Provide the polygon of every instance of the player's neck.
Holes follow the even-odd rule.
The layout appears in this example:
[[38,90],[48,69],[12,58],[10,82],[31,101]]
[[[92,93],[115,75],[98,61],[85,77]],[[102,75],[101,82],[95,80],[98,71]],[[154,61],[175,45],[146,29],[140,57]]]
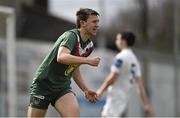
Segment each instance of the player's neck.
[[87,32],[85,30],[81,29],[79,29],[81,38],[83,42],[86,42],[90,37],[88,33],[87,35]]
[[124,46],[120,49],[122,50],[131,49],[127,46]]

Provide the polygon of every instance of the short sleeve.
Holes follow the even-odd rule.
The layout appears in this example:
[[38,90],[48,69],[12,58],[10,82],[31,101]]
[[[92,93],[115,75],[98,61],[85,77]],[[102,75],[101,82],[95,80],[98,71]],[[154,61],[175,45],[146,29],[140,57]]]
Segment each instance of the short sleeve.
[[119,57],[116,56],[114,59],[114,60],[111,66],[111,71],[117,73],[119,73],[123,63],[123,60]]
[[69,49],[71,51],[72,51],[76,42],[77,35],[76,37],[75,33],[68,31],[67,33],[66,31],[63,37],[61,42],[60,47],[65,47]]
[[132,73],[135,78],[143,76],[142,75],[141,68],[139,62],[136,63],[131,65],[132,67]]

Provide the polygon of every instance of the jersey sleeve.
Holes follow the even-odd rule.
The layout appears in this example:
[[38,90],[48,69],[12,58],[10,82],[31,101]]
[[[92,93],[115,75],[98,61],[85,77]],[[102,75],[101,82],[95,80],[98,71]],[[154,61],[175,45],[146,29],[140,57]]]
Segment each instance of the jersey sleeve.
[[64,36],[60,45],[60,47],[65,47],[69,49],[71,51],[72,51],[76,42],[76,38],[77,38],[75,34],[72,32],[65,32]]
[[140,64],[139,62],[134,63],[136,64],[132,64],[132,71],[134,78],[141,77],[142,75]]
[[116,56],[114,59],[114,60],[111,66],[111,71],[117,73],[119,73],[122,66],[123,62],[122,58]]

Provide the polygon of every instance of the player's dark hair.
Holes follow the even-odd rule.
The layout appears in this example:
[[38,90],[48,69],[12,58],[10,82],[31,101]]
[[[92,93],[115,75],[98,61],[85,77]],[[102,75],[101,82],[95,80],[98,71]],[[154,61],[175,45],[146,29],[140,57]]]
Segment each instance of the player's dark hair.
[[121,34],[121,38],[122,40],[126,40],[128,46],[133,46],[135,44],[136,36],[135,37],[134,33],[130,32],[122,32]]
[[87,8],[81,8],[80,10],[76,12],[77,19],[76,24],[77,22],[77,27],[80,28],[80,22],[81,20],[86,21],[87,21],[88,17],[91,15],[95,15],[99,16],[99,13],[94,10]]

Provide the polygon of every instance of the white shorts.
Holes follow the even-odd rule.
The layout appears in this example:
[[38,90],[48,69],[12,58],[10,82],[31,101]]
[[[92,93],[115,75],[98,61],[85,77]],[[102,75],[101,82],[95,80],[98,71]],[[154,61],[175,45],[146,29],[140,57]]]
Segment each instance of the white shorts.
[[124,112],[127,106],[128,101],[127,99],[123,99],[119,98],[108,97],[106,103],[104,107],[101,115],[105,117],[118,117],[122,116],[122,115]]

